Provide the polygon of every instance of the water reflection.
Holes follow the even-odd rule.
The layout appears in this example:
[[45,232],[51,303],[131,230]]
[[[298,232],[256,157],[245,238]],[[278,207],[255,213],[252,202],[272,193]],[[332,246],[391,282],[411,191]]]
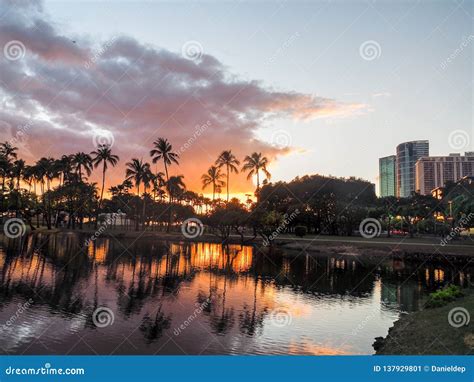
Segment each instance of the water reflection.
[[[425,293],[447,282],[466,286],[471,279],[472,266],[467,263],[412,262],[346,255],[317,255],[270,252],[248,246],[229,245],[225,246],[208,243],[170,243],[153,240],[131,240],[99,239],[83,248],[84,238],[74,234],[58,234],[53,236],[35,235],[22,240],[8,241],[0,248],[0,318],[1,352],[17,354],[245,354],[331,354],[372,353],[371,345],[375,336],[384,336],[400,312],[420,309]],[[114,324],[99,329],[92,320],[93,312],[102,307],[110,308],[114,315]],[[18,306],[31,299],[34,303],[18,315]]]

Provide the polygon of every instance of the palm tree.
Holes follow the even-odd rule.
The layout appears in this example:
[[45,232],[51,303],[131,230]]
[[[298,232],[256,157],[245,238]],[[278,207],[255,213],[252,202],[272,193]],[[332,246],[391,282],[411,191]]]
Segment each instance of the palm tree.
[[271,175],[267,169],[267,166],[269,163],[268,159],[264,156],[262,156],[262,153],[258,153],[254,152],[250,156],[246,156],[244,160],[244,164],[241,171],[248,171],[247,179],[250,179],[255,174],[257,178],[257,192],[260,188],[260,180],[259,175],[261,170],[264,173],[267,179],[271,179]]
[[225,183],[221,178],[225,175],[221,173],[219,168],[215,166],[211,166],[208,170],[206,174],[203,174],[201,178],[202,180],[203,187],[201,188],[205,189],[207,186],[212,184],[213,188],[213,200],[212,198],[213,202],[215,198],[216,189],[218,186],[222,186],[226,184]]
[[12,178],[16,178],[16,188],[19,189],[20,187],[20,181],[23,177],[25,171],[26,165],[24,160],[22,159],[18,159],[20,160],[16,160],[13,164],[12,173]]
[[18,158],[17,157],[17,153],[15,152],[19,149],[16,147],[12,146],[10,142],[7,141],[0,144],[0,155],[4,156],[7,160],[14,159]]
[[126,169],[126,180],[133,180],[137,189],[137,202],[136,209],[137,213],[136,226],[136,232],[139,228],[138,215],[139,207],[140,185],[144,179],[145,174],[150,170],[150,163],[143,163],[143,160],[141,159],[132,158],[131,162],[126,163],[127,168]]
[[164,191],[163,192],[162,188],[166,183],[165,179],[164,181],[164,176],[165,174],[161,172],[157,172],[157,173],[153,175],[152,182],[153,200],[157,200],[156,199],[157,194],[159,196],[163,195]]
[[176,175],[178,176],[171,176],[168,181],[166,186],[171,199],[174,197],[177,197],[183,194],[186,186],[183,180],[185,176],[181,175]]
[[227,187],[227,203],[229,200],[229,180],[230,172],[238,173],[239,171],[237,167],[239,164],[240,166],[240,161],[232,154],[231,150],[224,150],[220,155],[216,161],[216,164],[219,168],[224,166],[226,167]]
[[60,185],[62,185],[66,182],[70,180],[74,165],[73,160],[73,155],[62,155],[61,160],[60,158],[57,162],[57,168],[59,173],[62,174],[60,181]]
[[169,143],[167,139],[163,138],[158,138],[154,143],[153,141],[154,149],[150,150],[150,155],[153,159],[153,163],[155,163],[162,159],[165,166],[166,182],[169,182],[168,167],[173,163],[179,164],[178,159],[179,159],[179,155],[173,152],[173,146]]
[[82,181],[82,173],[83,169],[86,172],[87,176],[90,176],[92,172],[92,165],[93,167],[92,159],[90,155],[83,152],[79,152],[75,154],[74,153],[72,161],[74,165],[80,181]]
[[147,189],[153,181],[154,176],[150,169],[150,168],[149,164],[148,166],[145,170],[142,177],[142,181],[144,185],[143,198],[143,213],[142,211],[143,227],[145,224],[147,219],[146,218],[146,197]]
[[99,209],[101,208],[105,183],[105,177],[107,169],[109,164],[113,167],[117,164],[120,158],[116,155],[112,154],[111,150],[110,145],[99,145],[98,149],[90,153],[94,156],[91,161],[96,169],[102,162],[102,184],[100,198],[98,208]]

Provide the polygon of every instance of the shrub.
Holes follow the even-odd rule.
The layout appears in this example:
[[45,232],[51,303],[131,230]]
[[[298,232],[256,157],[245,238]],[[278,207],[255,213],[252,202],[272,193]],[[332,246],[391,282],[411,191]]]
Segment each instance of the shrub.
[[456,300],[455,299],[463,296],[461,289],[457,286],[453,285],[449,285],[444,288],[430,294],[426,306],[428,308],[440,307],[445,305],[452,301]]
[[298,237],[302,237],[306,235],[307,233],[307,228],[304,226],[296,226],[294,230],[295,235]]

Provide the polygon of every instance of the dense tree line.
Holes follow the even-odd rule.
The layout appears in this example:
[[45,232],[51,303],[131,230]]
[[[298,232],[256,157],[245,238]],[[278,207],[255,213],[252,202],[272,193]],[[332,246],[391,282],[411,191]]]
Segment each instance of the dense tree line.
[[[58,158],[41,158],[30,166],[17,156],[17,148],[6,142],[0,145],[0,178],[1,182],[0,205],[3,221],[13,216],[24,220],[32,230],[39,227],[76,229],[89,228],[104,224],[104,215],[120,213],[124,220],[118,228],[141,230],[178,230],[182,222],[191,217],[197,217],[206,227],[207,232],[217,235],[224,241],[231,235],[240,235],[243,242],[261,235],[269,244],[277,234],[287,233],[306,234],[355,235],[364,219],[376,219],[380,226],[380,232],[388,236],[392,234],[431,234],[444,235],[458,225],[465,228],[474,226],[474,183],[469,179],[447,184],[442,190],[440,198],[415,194],[408,198],[376,198],[374,184],[361,179],[328,177],[317,175],[298,177],[290,182],[269,182],[271,175],[267,169],[269,160],[258,152],[245,157],[241,163],[230,150],[224,150],[202,177],[202,190],[212,188],[212,199],[186,188],[184,175],[170,175],[170,166],[179,166],[181,160],[169,141],[158,137],[150,151],[151,162],[162,164],[164,172],[152,173],[150,162],[134,158],[127,162],[123,181],[105,190],[108,169],[117,165],[120,159],[108,145],[102,145],[90,153],[80,152]],[[231,175],[242,171],[256,181],[255,200],[248,199],[244,202],[230,196]],[[100,186],[87,180],[94,170],[101,173]],[[226,186],[226,198],[222,199],[219,194]]]

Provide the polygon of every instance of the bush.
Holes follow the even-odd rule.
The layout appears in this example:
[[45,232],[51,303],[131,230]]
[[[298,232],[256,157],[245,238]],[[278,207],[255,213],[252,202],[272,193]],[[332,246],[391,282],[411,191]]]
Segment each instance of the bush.
[[452,301],[456,300],[455,299],[463,296],[461,289],[457,286],[453,285],[449,285],[431,294],[430,295],[425,307],[429,308],[440,307],[445,305]]
[[296,226],[294,230],[295,235],[298,237],[302,237],[306,235],[307,233],[307,228],[304,226]]

